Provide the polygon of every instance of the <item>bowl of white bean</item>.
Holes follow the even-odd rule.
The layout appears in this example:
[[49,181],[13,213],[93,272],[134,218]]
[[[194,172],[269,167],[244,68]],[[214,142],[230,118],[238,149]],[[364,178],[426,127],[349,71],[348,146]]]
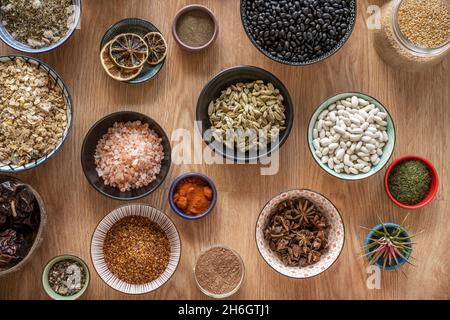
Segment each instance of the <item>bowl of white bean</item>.
[[387,109],[376,99],[363,93],[350,92],[341,93],[329,98],[318,107],[312,116],[308,128],[308,143],[312,156],[319,166],[332,176],[346,180],[359,180],[367,178],[379,172],[388,162],[393,152],[395,144],[395,128],[394,123]]

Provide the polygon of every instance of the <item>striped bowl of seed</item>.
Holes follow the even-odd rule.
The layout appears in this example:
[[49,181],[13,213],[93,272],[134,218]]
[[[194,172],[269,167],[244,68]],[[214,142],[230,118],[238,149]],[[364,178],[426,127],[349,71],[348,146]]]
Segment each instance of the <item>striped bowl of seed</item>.
[[93,235],[91,245],[91,257],[95,270],[104,282],[112,288],[121,292],[129,294],[145,294],[157,289],[167,282],[176,271],[181,255],[181,243],[178,231],[169,217],[159,210],[145,204],[133,204],[120,207],[114,210],[102,219],[98,225]]

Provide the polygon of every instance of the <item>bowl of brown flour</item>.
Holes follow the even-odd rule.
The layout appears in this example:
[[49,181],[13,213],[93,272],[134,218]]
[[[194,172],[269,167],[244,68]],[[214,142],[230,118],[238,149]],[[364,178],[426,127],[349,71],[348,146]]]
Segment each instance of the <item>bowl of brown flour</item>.
[[206,295],[213,298],[220,299],[226,298],[236,293],[243,283],[245,271],[243,261],[239,254],[234,250],[224,246],[213,246],[203,252],[198,258],[194,270],[194,275],[196,283],[200,290]]
[[211,46],[217,37],[219,30],[218,22],[213,12],[205,6],[196,4],[183,7],[176,15],[173,24],[172,29],[173,35],[177,43],[185,50],[193,52],[197,52],[205,49]]

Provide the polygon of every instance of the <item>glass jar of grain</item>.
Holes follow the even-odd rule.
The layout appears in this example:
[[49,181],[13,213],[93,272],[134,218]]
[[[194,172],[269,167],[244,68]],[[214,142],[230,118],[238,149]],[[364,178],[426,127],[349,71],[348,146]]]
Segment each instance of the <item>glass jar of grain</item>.
[[439,63],[450,51],[450,0],[390,0],[381,8],[381,28],[376,29],[374,33],[374,42],[376,50],[382,59],[393,67],[407,71],[421,71]]

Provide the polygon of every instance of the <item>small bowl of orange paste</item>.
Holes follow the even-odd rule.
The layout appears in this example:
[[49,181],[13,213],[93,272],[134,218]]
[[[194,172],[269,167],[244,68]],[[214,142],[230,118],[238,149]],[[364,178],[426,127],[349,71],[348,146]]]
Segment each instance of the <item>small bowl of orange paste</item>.
[[217,191],[215,186],[211,179],[204,175],[199,173],[192,172],[190,173],[186,173],[181,175],[174,180],[169,190],[169,202],[173,211],[183,218],[191,220],[202,218],[211,213],[215,206],[217,201]]

